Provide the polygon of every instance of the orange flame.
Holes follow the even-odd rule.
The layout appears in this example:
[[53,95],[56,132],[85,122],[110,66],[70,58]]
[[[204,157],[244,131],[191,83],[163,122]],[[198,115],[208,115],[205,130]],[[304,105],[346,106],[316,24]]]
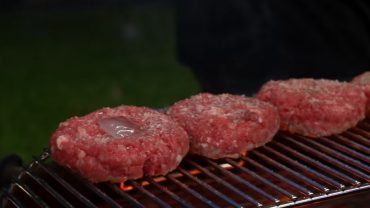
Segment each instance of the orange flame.
[[[241,159],[238,164],[239,166],[243,166],[245,163],[245,161]],[[242,152],[242,156],[247,157],[248,154],[247,151],[243,153]]]
[[134,187],[125,185],[125,183],[126,182],[122,181],[120,182],[120,186],[119,186],[121,190],[125,191],[129,191],[133,189],[133,188]]
[[[129,185],[125,185],[125,183],[126,182],[122,181],[120,182],[119,183],[119,188],[124,191],[129,191],[134,189],[133,186]],[[164,178],[166,177],[161,176],[153,178],[154,181],[158,183],[164,181],[168,179]],[[196,175],[200,173],[202,173],[198,170],[191,170],[188,172],[192,175]],[[171,175],[176,178],[183,176],[183,174],[181,173],[172,173]],[[141,186],[146,186],[150,184],[148,181],[142,181],[141,184]]]
[[188,172],[192,175],[197,175],[202,172],[199,172],[201,171],[194,169],[196,170],[191,170]]
[[[129,191],[134,189],[133,186],[129,185],[125,185],[125,183],[126,182],[122,181],[120,182],[119,183],[119,188],[124,191]],[[161,176],[153,178],[154,181],[159,183],[160,182],[167,180],[165,177]],[[192,175],[197,175],[201,173],[202,172],[196,169],[195,169],[187,171]],[[173,173],[171,173],[172,176],[176,178],[184,176],[182,175],[184,174],[177,172]],[[148,181],[142,181],[141,184],[142,186],[146,186],[150,184]],[[241,166],[243,166],[245,162],[243,161],[245,160],[241,160],[237,163]],[[247,156],[247,152],[245,152],[241,154],[245,157]],[[229,167],[222,167],[228,169],[232,168],[232,166],[231,166],[227,166]]]

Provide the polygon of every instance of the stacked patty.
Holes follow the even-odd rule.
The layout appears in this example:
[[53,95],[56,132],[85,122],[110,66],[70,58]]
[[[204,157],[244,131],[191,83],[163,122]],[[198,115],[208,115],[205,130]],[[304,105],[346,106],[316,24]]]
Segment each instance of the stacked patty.
[[265,84],[257,94],[257,98],[269,102],[277,107],[280,115],[281,123],[280,129],[284,131],[295,133],[314,138],[324,136],[340,133],[354,126],[365,117],[365,112],[366,98],[362,90],[358,87],[349,83],[320,79],[322,80],[310,79],[290,79],[281,81],[270,81]]
[[252,98],[228,94],[214,95],[206,93],[202,93],[176,103],[168,109],[167,113],[183,127],[189,135],[190,139],[190,152],[196,154],[215,159],[226,157],[236,158],[246,151],[263,145],[271,140],[278,130],[279,126],[279,117],[276,108],[268,103]]
[[60,164],[68,167],[78,172],[93,182],[111,181],[115,182],[139,178],[145,175],[150,176],[159,175],[163,175],[176,168],[189,149],[189,140],[186,132],[179,125],[166,115],[145,107],[123,106],[115,108],[104,108],[82,117],[73,117],[62,123],[50,139],[51,152],[54,159]]

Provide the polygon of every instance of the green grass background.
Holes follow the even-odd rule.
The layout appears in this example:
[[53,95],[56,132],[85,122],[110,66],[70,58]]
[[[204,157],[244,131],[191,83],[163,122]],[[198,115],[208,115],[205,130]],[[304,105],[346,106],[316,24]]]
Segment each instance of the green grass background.
[[199,91],[199,87],[190,71],[179,64],[176,59],[175,48],[174,8],[152,5],[140,5],[116,9],[112,8],[83,10],[74,9],[45,11],[21,11],[10,13],[0,14],[0,151],[0,158],[14,152],[27,161],[31,161],[32,155],[39,155],[48,144],[49,137],[57,127],[58,123],[74,115],[82,115],[106,106],[115,106],[123,104],[132,105],[142,105],[156,108],[169,105],[178,100],[189,96]]

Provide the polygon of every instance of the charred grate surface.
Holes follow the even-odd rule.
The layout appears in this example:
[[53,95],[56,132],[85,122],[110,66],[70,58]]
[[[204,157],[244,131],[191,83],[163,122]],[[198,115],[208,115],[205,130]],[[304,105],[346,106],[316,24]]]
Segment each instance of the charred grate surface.
[[55,164],[51,159],[47,150],[22,171],[20,175],[14,178],[11,186],[2,191],[1,202],[2,207],[287,207],[307,203],[362,190],[370,189],[370,121],[364,121],[354,128],[339,135],[317,139],[311,139],[300,136],[283,133],[279,133],[274,140],[265,146],[249,152],[247,156],[236,159],[209,160],[205,158],[188,156],[176,170],[166,176],[126,181],[125,185],[104,183],[92,184],[66,169]]

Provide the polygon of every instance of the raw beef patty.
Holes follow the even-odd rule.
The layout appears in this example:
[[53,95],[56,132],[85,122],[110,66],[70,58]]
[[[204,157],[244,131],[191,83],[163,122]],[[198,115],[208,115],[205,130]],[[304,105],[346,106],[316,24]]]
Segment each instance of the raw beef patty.
[[62,123],[52,136],[50,142],[52,157],[60,164],[68,167],[84,176],[93,182],[97,182],[108,181],[115,182],[139,178],[145,175],[150,176],[165,174],[176,168],[189,149],[189,140],[187,134],[183,128],[166,115],[145,107],[123,106],[115,108],[104,108],[82,117],[73,117]]
[[360,88],[350,83],[327,80],[322,79],[318,80],[312,79],[290,79],[282,81],[269,81],[263,86],[257,95],[257,98],[271,103],[277,107],[280,115],[281,123],[280,129],[291,132],[314,138],[323,136],[327,136],[340,133],[354,126],[365,117],[365,111],[366,97]]
[[363,90],[367,98],[366,113],[366,115],[369,119],[370,117],[370,72],[364,72],[364,73],[357,76],[352,80],[352,84],[353,83],[360,86]]
[[278,130],[279,126],[279,118],[276,108],[268,103],[252,98],[228,94],[214,95],[206,93],[202,93],[176,103],[168,109],[167,114],[176,120],[187,132],[190,138],[190,152],[215,159],[226,157],[236,158],[246,151],[257,147],[263,145],[271,140]]

